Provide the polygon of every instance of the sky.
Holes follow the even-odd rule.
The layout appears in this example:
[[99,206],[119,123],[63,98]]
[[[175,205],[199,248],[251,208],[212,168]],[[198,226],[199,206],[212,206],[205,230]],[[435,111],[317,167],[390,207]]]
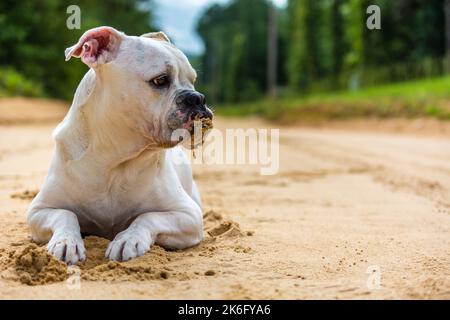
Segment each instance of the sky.
[[[195,31],[196,23],[199,18],[205,9],[214,3],[225,3],[230,0],[153,0],[156,5],[155,11],[156,25],[169,36],[174,43],[183,51],[187,54],[194,55],[200,54],[204,51],[203,43]],[[288,0],[273,0],[274,3],[279,6],[285,6],[287,1]]]

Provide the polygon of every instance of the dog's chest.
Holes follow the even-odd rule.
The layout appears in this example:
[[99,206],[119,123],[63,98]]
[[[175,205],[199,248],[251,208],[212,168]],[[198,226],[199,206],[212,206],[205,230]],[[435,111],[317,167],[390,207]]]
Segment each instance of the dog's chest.
[[150,211],[159,211],[165,209],[160,207],[163,202],[160,198],[158,187],[153,179],[144,174],[140,176],[120,172],[112,176],[104,176],[97,174],[95,182],[87,183],[76,192],[75,206],[79,209],[76,211],[80,221],[80,228],[87,227],[101,226],[106,229],[119,229],[127,226],[137,215]]
[[74,212],[78,217],[82,232],[95,234],[109,237],[125,229],[138,215],[149,212],[165,212],[173,210],[175,202],[180,200],[182,186],[176,171],[170,161],[158,162],[158,157],[148,158],[142,157],[135,161],[119,166],[112,170],[102,169],[106,166],[99,166],[94,161],[78,162],[65,167],[64,174],[59,174],[59,179],[64,180],[65,191],[64,204],[66,208]]
[[140,213],[139,204],[134,204],[132,200],[126,202],[118,197],[114,197],[109,194],[105,194],[103,195],[98,195],[87,201],[80,206],[81,209],[77,213],[82,231],[87,232],[97,233],[100,231],[106,230],[110,232],[116,229],[123,229],[127,227],[131,221]]

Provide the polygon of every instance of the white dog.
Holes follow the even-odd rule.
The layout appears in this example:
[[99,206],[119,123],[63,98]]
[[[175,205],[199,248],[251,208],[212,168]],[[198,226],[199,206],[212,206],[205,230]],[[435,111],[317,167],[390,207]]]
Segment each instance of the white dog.
[[198,244],[204,238],[200,197],[187,161],[182,165],[175,164],[174,157],[186,157],[179,143],[184,138],[173,135],[177,128],[186,129],[192,136],[194,120],[202,119],[203,129],[211,127],[212,113],[206,106],[204,96],[194,89],[196,74],[183,53],[173,46],[162,32],[150,33],[139,37],[126,35],[110,27],[99,27],[86,32],[75,45],[66,50],[66,61],[73,57],[79,57],[91,68],[83,78],[75,94],[70,111],[54,132],[56,147],[48,175],[41,190],[29,208],[28,219],[33,239],[38,242],[48,242],[48,250],[56,257],[70,264],[85,260],[85,251],[81,233],[101,236],[112,240],[104,254],[111,260],[125,261],[144,254],[155,243],[165,247],[181,249]]

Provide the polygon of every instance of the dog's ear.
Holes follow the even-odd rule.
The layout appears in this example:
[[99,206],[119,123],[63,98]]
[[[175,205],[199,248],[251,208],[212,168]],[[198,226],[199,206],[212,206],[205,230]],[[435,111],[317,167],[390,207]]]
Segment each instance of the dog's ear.
[[121,43],[125,36],[124,34],[113,28],[103,26],[86,31],[75,45],[66,49],[65,52],[65,58],[67,62],[72,57],[80,57],[83,62],[90,67],[94,68],[102,64],[112,61],[116,56]]
[[167,42],[171,42],[167,35],[164,32],[160,31],[158,32],[152,32],[141,35],[141,37],[145,37],[150,38]]

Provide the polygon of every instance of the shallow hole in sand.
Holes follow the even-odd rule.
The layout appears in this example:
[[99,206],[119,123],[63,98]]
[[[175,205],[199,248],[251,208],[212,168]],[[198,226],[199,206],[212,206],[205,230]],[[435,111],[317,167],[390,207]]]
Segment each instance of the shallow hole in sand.
[[[118,262],[110,261],[104,257],[109,240],[94,236],[88,236],[84,238],[84,242],[86,250],[86,261],[70,267],[58,260],[48,253],[45,245],[40,246],[28,240],[12,244],[7,248],[0,248],[0,272],[1,278],[28,285],[41,285],[64,281],[73,276],[75,269],[79,270],[78,275],[82,280],[91,281],[105,281],[109,282],[128,281],[165,280],[169,279],[186,280],[196,277],[217,275],[219,271],[210,269],[203,272],[185,271],[189,268],[181,268],[185,264],[189,264],[188,259],[203,257],[210,257],[216,253],[218,244],[228,242],[234,242],[234,238],[252,235],[252,231],[242,232],[238,224],[232,221],[223,219],[222,215],[210,209],[204,214],[205,240],[198,246],[184,250],[167,250],[157,245],[152,246],[149,252],[138,258],[125,262]],[[239,245],[229,247],[236,252],[247,253],[251,251],[249,247],[243,247]]]

